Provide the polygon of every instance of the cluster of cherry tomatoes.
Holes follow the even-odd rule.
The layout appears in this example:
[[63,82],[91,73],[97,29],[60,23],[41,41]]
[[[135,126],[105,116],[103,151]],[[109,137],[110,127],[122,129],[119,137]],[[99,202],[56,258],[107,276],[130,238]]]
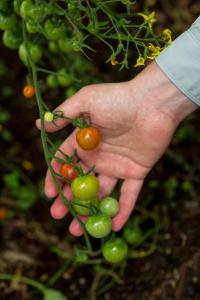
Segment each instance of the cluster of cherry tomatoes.
[[[70,161],[70,162],[62,164],[60,171],[62,178],[70,184],[73,197],[71,204],[75,212],[80,216],[88,216],[87,220],[85,224],[85,229],[91,237],[100,239],[104,238],[108,238],[112,231],[112,218],[118,214],[119,210],[119,205],[117,200],[111,196],[100,200],[98,196],[100,185],[97,177],[89,173],[83,174],[83,171],[80,172],[80,167],[78,163],[74,161]],[[107,261],[111,263],[118,263],[127,257],[128,247],[125,241],[120,238],[114,238],[106,240],[102,247],[102,254]],[[93,150],[100,144],[100,133],[98,129],[94,127],[85,127],[87,128],[82,128],[77,132],[76,139],[79,146],[84,150]],[[53,120],[49,112],[47,116],[51,117],[49,120]]]

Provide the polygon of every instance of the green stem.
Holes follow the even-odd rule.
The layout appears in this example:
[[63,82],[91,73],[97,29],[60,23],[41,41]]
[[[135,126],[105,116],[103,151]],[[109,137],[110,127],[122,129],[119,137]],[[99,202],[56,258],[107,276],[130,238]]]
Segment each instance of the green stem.
[[2,273],[1,275],[0,273],[0,280],[9,281],[16,281],[22,283],[24,283],[31,286],[35,288],[41,292],[44,293],[46,289],[46,287],[42,284],[32,279],[22,276],[15,275],[11,274]]

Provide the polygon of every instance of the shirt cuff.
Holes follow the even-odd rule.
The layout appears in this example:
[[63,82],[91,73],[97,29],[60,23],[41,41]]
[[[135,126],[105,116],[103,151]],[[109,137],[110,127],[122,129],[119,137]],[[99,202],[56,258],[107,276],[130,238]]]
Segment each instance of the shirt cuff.
[[200,16],[188,30],[178,37],[171,45],[161,52],[161,53],[156,59],[157,63],[161,69],[174,84],[189,98],[195,103],[200,106]]

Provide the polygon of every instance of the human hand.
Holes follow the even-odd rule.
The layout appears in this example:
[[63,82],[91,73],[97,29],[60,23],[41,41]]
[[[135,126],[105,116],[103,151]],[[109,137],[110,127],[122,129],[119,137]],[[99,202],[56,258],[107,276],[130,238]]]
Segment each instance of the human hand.
[[[113,218],[112,223],[113,230],[117,231],[121,229],[131,213],[134,207],[145,178],[148,173],[164,152],[169,143],[176,128],[182,119],[188,114],[198,107],[193,103],[172,84],[159,68],[156,63],[152,63],[134,79],[127,82],[107,84],[100,84],[88,86],[82,89],[72,97],[61,104],[55,111],[63,111],[64,115],[72,119],[84,114],[90,115],[91,124],[100,129],[101,135],[101,142],[95,150],[91,151],[84,151],[77,144],[75,135],[77,128],[63,143],[60,149],[70,156],[75,148],[80,162],[86,169],[94,165],[100,182],[100,197],[104,197],[110,194],[114,188],[119,178],[123,180],[119,202],[120,206],[120,210],[117,216]],[[57,192],[55,185],[49,171],[47,171],[45,186],[45,192],[48,197],[56,198],[51,208],[51,213],[54,218],[59,219],[64,217],[67,213],[67,209]],[[56,132],[67,125],[67,119],[56,119],[56,126],[52,123],[46,123],[45,128],[47,132]],[[72,234],[79,237],[82,233],[82,229],[77,221],[74,219],[70,225],[69,229]],[[68,199],[72,199],[72,195],[68,184],[60,181],[64,193]],[[52,165],[55,171],[59,173],[60,167],[59,162],[53,160]],[[37,121],[38,129],[41,122]],[[59,151],[55,156],[60,156]]]

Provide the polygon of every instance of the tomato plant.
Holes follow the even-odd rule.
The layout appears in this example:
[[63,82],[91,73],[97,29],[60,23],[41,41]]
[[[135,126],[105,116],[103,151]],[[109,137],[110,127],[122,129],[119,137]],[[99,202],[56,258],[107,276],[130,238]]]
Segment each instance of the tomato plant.
[[111,263],[119,263],[127,258],[128,254],[128,247],[126,243],[123,239],[119,238],[114,238],[105,242],[102,248],[102,253],[104,257],[106,260],[107,261]]
[[92,237],[97,238],[103,238],[109,235],[112,229],[112,222],[110,217],[106,215],[100,214],[96,215],[94,215],[88,218],[87,223],[86,221],[85,227],[87,231]]
[[72,163],[66,163],[61,166],[60,173],[64,179],[65,179],[70,182],[74,180],[79,174],[79,173],[74,167],[79,165],[75,162],[70,162]]
[[73,180],[72,184],[71,185],[72,192],[75,198],[82,200],[85,200],[95,198],[97,195],[98,190],[99,192],[99,183],[98,179],[94,176],[90,175],[86,175],[84,176],[80,176]]
[[114,198],[110,197],[107,197],[102,200],[101,199],[100,205],[100,209],[102,213],[107,215],[111,217],[112,217],[116,216],[119,211],[119,205],[118,201]]
[[99,129],[98,129],[94,127],[88,127],[84,128],[80,128],[77,133],[76,135],[76,139],[79,146],[84,150],[92,150],[96,148],[99,145],[101,137],[100,138],[100,133]]

